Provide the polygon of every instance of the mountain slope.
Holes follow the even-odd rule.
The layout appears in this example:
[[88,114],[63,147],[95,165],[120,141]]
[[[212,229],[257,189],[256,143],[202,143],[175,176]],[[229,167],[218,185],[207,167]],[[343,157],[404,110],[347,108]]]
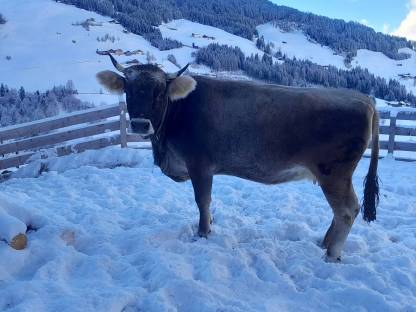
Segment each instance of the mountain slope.
[[[136,59],[144,64],[150,61],[160,64],[165,71],[172,72],[189,62],[194,62],[194,53],[197,49],[213,43],[226,44],[239,47],[245,55],[258,54],[261,58],[263,54],[256,46],[255,41],[234,35],[218,28],[183,19],[174,20],[160,25],[156,28],[162,38],[175,40],[184,45],[179,48],[161,51],[142,36],[131,33],[108,17],[49,0],[27,0],[16,2],[0,0],[0,7],[8,22],[0,27],[0,72],[1,82],[13,87],[23,86],[28,90],[45,90],[55,85],[65,84],[68,80],[72,80],[82,99],[98,104],[102,102],[112,103],[118,100],[115,95],[99,94],[102,90],[96,81],[95,75],[98,71],[112,68],[108,58],[96,54],[96,50],[121,49],[121,52],[141,52],[127,56],[123,55],[116,56],[121,63]],[[280,51],[290,57],[309,60],[320,65],[331,65],[345,70],[344,56],[327,46],[323,46],[313,40],[300,30],[285,31],[274,25],[268,23],[257,26],[255,30],[258,34],[264,36],[266,42],[275,43],[272,52]],[[397,79],[411,91],[416,94],[416,85],[411,77],[416,76],[416,53],[408,48],[402,51],[412,55],[409,59],[398,61],[388,58],[382,53],[365,50],[358,50],[358,55],[352,59],[351,66],[369,68],[370,72],[387,79]],[[212,69],[194,64],[190,68],[191,72],[203,74],[211,73]],[[167,19],[178,14],[168,15],[151,12],[150,17],[160,15]],[[146,20],[150,24],[158,21]],[[386,66],[378,66],[381,62]],[[230,1],[231,6],[236,4]]]
[[285,27],[295,26],[319,43],[330,47],[338,53],[350,53],[354,55],[358,49],[366,49],[383,52],[387,56],[397,59],[401,59],[405,56],[399,54],[397,50],[403,47],[412,47],[411,43],[405,39],[374,32],[372,28],[356,23],[330,18],[309,13],[304,13],[292,8],[277,5],[266,0],[157,0],[147,1],[125,0],[62,0],[66,2],[116,18],[126,27],[132,29],[135,33],[146,36],[152,34],[149,38],[158,37],[158,32],[151,27],[174,19],[183,18],[223,29],[229,32],[251,40],[256,33],[256,25],[274,21]]

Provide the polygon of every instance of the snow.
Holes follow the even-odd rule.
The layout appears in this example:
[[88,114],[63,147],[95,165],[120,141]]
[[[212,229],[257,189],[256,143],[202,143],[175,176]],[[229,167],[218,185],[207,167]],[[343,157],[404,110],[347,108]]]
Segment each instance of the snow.
[[[197,47],[203,47],[213,43],[217,43],[221,45],[238,46],[246,56],[250,56],[252,54],[259,54],[261,57],[264,53],[256,47],[255,42],[232,34],[218,28],[182,19],[178,20],[174,20],[168,23],[162,24],[159,28],[164,38],[171,38],[179,41],[186,45],[190,46],[194,43]],[[215,39],[203,38],[203,35],[214,38]],[[191,36],[194,32],[195,36]]]
[[[133,51],[139,49],[143,51],[144,55],[120,56],[116,58],[121,62],[136,59],[145,64],[147,51],[156,58],[156,62],[162,65],[165,71],[177,72],[178,68],[167,60],[167,54],[174,54],[180,65],[184,65],[192,59],[191,53],[194,49],[187,47],[166,51],[161,51],[154,47],[142,37],[131,33],[124,33],[121,25],[110,23],[111,18],[102,16],[85,10],[48,0],[22,0],[17,2],[5,0],[0,0],[0,7],[3,15],[7,17],[8,22],[0,27],[0,73],[2,82],[7,84],[11,87],[19,87],[23,85],[27,90],[47,90],[55,85],[64,84],[71,79],[80,93],[97,93],[103,90],[96,80],[95,74],[101,70],[114,69],[108,57],[96,54],[96,50],[120,49]],[[81,94],[81,98],[97,104],[117,102],[117,96],[113,95]],[[75,26],[71,24],[84,21],[89,18],[94,18],[97,23],[102,23],[102,26],[91,26],[89,32],[81,26]],[[107,34],[116,38],[114,44],[110,41],[99,42],[95,39]],[[12,56],[11,60],[6,60],[7,55]]]
[[6,213],[0,208],[0,239],[9,242],[16,236],[20,233],[26,233],[27,228],[26,227],[25,223],[24,223],[18,219],[15,218]]
[[[146,57],[147,51],[155,57],[155,62],[161,65],[166,72],[176,72],[179,68],[166,59],[172,53],[181,67],[194,60],[192,53],[197,51],[189,46],[194,42],[201,47],[213,42],[239,46],[248,56],[252,53],[263,53],[255,47],[254,42],[231,34],[216,28],[184,20],[175,20],[159,27],[164,37],[171,37],[188,45],[181,48],[165,51],[161,51],[154,47],[142,37],[131,33],[124,33],[121,25],[110,23],[111,18],[50,0],[24,0],[18,1],[0,0],[0,6],[2,14],[7,17],[8,22],[0,27],[0,68],[1,82],[16,88],[23,86],[28,90],[46,90],[56,85],[64,85],[68,80],[72,80],[82,99],[98,105],[103,104],[112,104],[117,102],[117,96],[106,93],[96,80],[95,75],[99,71],[108,69],[113,71],[113,67],[107,56],[96,55],[96,50],[120,49],[124,51],[141,49],[144,55],[117,56],[118,62],[123,63],[129,60],[136,59],[143,63],[147,63]],[[89,18],[93,18],[102,26],[91,26],[89,32],[81,26],[75,26],[71,24],[85,21]],[[207,67],[194,64],[189,68],[193,73],[206,74],[212,71]],[[217,40],[211,40],[199,38],[192,38],[192,32],[215,36]],[[103,37],[107,34],[115,37],[114,44],[110,41],[102,42],[96,41],[97,37]],[[176,32],[167,27],[177,27]],[[7,60],[5,56],[12,56],[11,60]]]
[[286,54],[287,57],[292,58],[296,57],[298,59],[309,60],[314,63],[324,66],[331,65],[341,69],[346,69],[344,62],[344,57],[334,53],[334,51],[328,47],[316,43],[308,39],[302,31],[296,30],[290,32],[286,32],[282,30],[277,26],[271,23],[267,23],[257,26],[257,30],[260,36],[263,36],[266,43],[270,42],[274,44],[273,51],[281,50],[282,54]]
[[[155,57],[155,61],[167,72],[173,72],[179,69],[166,58],[172,53],[181,67],[194,61],[192,43],[202,47],[214,42],[240,47],[246,56],[257,53],[262,56],[263,52],[257,49],[254,42],[237,36],[217,28],[182,19],[172,21],[158,26],[164,37],[175,39],[187,45],[181,48],[165,51],[158,50],[142,37],[131,33],[124,33],[121,25],[110,23],[111,18],[50,0],[22,0],[18,1],[0,0],[0,9],[9,22],[0,26],[0,70],[1,82],[17,88],[22,86],[31,91],[48,89],[56,85],[65,84],[68,80],[72,80],[79,92],[79,97],[96,105],[117,103],[117,96],[106,93],[96,80],[94,75],[99,71],[113,68],[107,57],[96,54],[96,50],[120,49],[133,51],[139,49],[143,51],[144,55],[120,56],[116,58],[122,63],[134,59],[146,64],[146,53],[148,52]],[[321,65],[332,65],[345,70],[343,57],[334,53],[331,49],[311,41],[300,31],[285,32],[270,23],[257,26],[258,33],[264,36],[266,42],[274,42],[276,52],[280,48],[287,56],[310,60]],[[416,52],[409,49],[402,49],[406,53],[411,54],[411,59],[400,61],[392,60],[380,53],[359,49],[357,57],[353,60],[352,65],[368,68],[371,73],[388,79],[393,78],[400,80],[411,92],[416,93],[416,86],[413,79],[401,79],[398,74],[410,74],[416,77]],[[103,26],[91,26],[89,32],[81,26],[71,25],[89,18],[93,18]],[[190,71],[199,74],[210,74],[211,70],[205,66],[191,64]],[[98,42],[95,38],[107,35],[115,36],[115,41]],[[216,39],[201,38],[204,34]],[[5,56],[12,56],[11,60],[7,60]],[[193,38],[192,33],[199,35]]]
[[[213,231],[208,240],[196,237],[198,215],[190,182],[176,183],[167,178],[154,166],[150,151],[112,147],[97,151],[91,151],[50,161],[49,171],[35,179],[37,162],[24,167],[20,178],[13,178],[0,185],[1,204],[7,200],[9,209],[23,207],[29,214],[19,218],[36,230],[28,232],[29,245],[24,251],[15,251],[0,240],[0,310],[27,311],[309,311],[313,310],[326,311],[416,311],[416,197],[414,191],[416,180],[415,164],[387,159],[380,160],[381,198],[377,221],[369,225],[359,216],[346,243],[342,263],[333,264],[323,261],[324,252],[317,244],[329,225],[332,214],[318,186],[306,181],[267,186],[232,177],[216,176],[214,180],[212,211],[214,220]],[[362,197],[362,183],[370,161],[364,158],[359,164],[353,182],[358,194]]]
[[[265,42],[272,42],[274,45],[273,51],[281,50],[281,52],[290,58],[309,60],[322,66],[331,65],[345,70],[344,57],[335,53],[331,48],[318,44],[308,39],[306,35],[301,31],[297,30],[286,32],[271,23],[267,23],[256,27],[260,36],[264,36]],[[353,58],[351,63],[352,67],[368,68],[369,72],[377,76],[384,78],[388,81],[390,79],[395,79],[405,86],[408,91],[416,94],[416,79],[409,78],[405,79],[398,76],[401,74],[409,74],[413,77],[416,77],[416,52],[408,48],[403,48],[398,51],[407,54],[411,57],[400,61],[391,59],[382,53],[363,49],[357,50],[357,56]]]
[[353,59],[352,64],[354,66],[358,66],[369,69],[367,70],[377,76],[384,78],[388,81],[390,79],[395,79],[405,86],[408,91],[412,91],[416,95],[416,79],[406,79],[400,78],[399,74],[409,74],[413,77],[416,77],[416,52],[408,48],[398,50],[399,51],[410,55],[410,58],[403,60],[394,60],[389,58],[382,53],[361,49],[357,51],[357,56]]

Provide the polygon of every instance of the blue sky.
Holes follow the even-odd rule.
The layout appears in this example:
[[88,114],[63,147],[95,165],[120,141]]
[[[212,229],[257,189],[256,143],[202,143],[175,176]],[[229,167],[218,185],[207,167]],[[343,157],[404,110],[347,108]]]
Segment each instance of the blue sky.
[[397,30],[408,15],[411,9],[411,1],[407,0],[272,0],[274,3],[293,7],[300,10],[336,18],[341,18],[348,21],[351,20],[360,22],[374,28],[375,30],[390,33]]

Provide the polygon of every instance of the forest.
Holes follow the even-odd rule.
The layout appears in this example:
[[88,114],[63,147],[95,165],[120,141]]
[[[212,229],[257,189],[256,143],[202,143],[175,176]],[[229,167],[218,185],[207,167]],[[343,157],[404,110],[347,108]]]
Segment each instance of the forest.
[[306,86],[321,85],[327,87],[336,87],[354,89],[373,96],[390,101],[401,101],[409,103],[416,108],[416,96],[407,92],[405,87],[396,80],[392,80],[386,81],[384,78],[376,77],[365,69],[358,67],[347,70],[342,70],[332,66],[320,66],[308,60],[289,59],[285,57],[282,63],[273,61],[272,56],[265,53],[261,58],[258,54],[246,57],[242,51],[237,47],[232,47],[225,45],[211,44],[206,47],[199,49],[196,55],[196,62],[202,64],[206,65],[217,71],[236,71],[240,70],[250,77],[263,80],[274,83],[291,86]]
[[392,36],[375,31],[371,28],[355,22],[348,22],[338,19],[334,19],[309,13],[305,13],[289,7],[277,5],[267,0],[62,0],[62,2],[115,18],[128,30],[145,37],[155,46],[164,50],[180,47],[180,42],[167,38],[163,39],[159,30],[155,27],[170,20],[182,18],[203,24],[213,26],[250,40],[257,36],[256,26],[264,23],[271,22],[278,24],[282,29],[291,29],[296,28],[302,30],[307,36],[320,44],[328,46],[338,53],[347,56],[347,54],[354,56],[358,49],[366,49],[383,53],[387,56],[394,59],[405,59],[408,55],[397,52],[399,48],[407,47],[412,48],[414,44],[404,38]]
[[28,92],[22,87],[19,89],[10,88],[4,84],[0,83],[0,127],[3,127],[19,123],[27,122],[44,118],[55,116],[63,112],[70,112],[89,108],[94,106],[91,104],[80,100],[74,95],[77,93],[71,81],[68,81],[65,86],[57,86],[45,92]]

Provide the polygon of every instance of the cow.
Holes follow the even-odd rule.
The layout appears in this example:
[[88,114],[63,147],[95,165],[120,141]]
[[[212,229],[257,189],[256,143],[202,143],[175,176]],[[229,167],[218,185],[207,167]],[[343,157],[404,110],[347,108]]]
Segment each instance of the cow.
[[174,74],[169,74],[152,64],[135,65],[125,68],[109,54],[113,65],[122,75],[107,70],[97,73],[97,80],[111,92],[125,94],[132,131],[150,138],[155,163],[165,175],[177,182],[191,180],[196,203],[199,209],[198,236],[207,237],[211,227],[210,209],[213,175],[228,175],[266,184],[276,184],[306,178],[310,178],[318,182],[333,212],[332,222],[321,243],[328,261],[340,261],[341,251],[356,217],[360,210],[360,205],[352,184],[352,175],[371,139],[372,149],[369,169],[364,183],[363,216],[367,222],[375,220],[379,196],[377,169],[379,150],[379,121],[374,100],[366,95],[349,89],[291,87],[248,81],[224,80],[202,76],[182,75],[189,64]]

